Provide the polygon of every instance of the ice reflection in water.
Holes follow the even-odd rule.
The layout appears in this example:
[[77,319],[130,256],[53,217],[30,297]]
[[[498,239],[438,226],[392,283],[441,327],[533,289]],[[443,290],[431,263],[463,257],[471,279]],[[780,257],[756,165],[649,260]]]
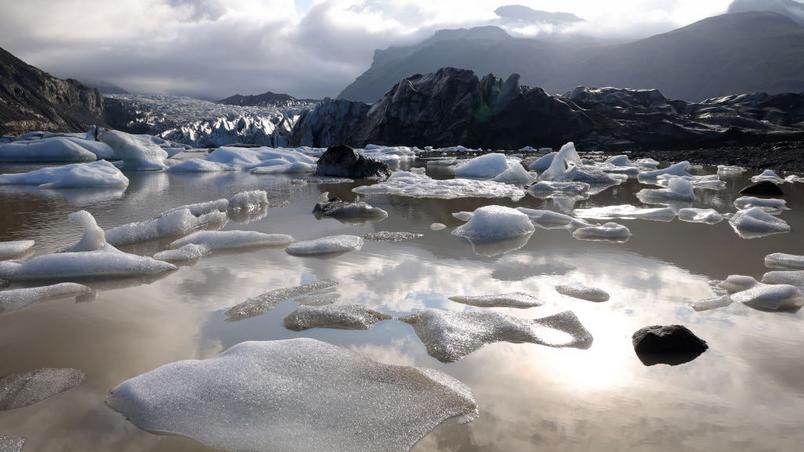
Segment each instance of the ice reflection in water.
[[[42,303],[0,317],[0,375],[43,367],[75,367],[89,375],[83,386],[41,404],[0,415],[0,433],[27,437],[26,449],[40,451],[75,450],[186,451],[205,449],[190,440],[144,434],[103,404],[107,391],[122,381],[171,361],[208,357],[241,341],[312,337],[355,349],[385,363],[432,367],[452,375],[471,387],[480,407],[480,418],[469,425],[445,424],[423,439],[414,450],[578,450],[798,450],[804,437],[799,420],[804,408],[804,330],[801,313],[765,313],[736,303],[724,308],[695,313],[688,303],[716,297],[709,280],[733,274],[763,275],[763,256],[773,252],[804,254],[804,243],[795,236],[804,228],[804,186],[785,184],[789,209],[781,215],[794,232],[753,240],[739,239],[726,221],[713,226],[675,221],[667,223],[621,220],[634,234],[627,244],[575,241],[567,231],[538,229],[521,248],[478,255],[469,243],[449,233],[460,222],[450,214],[492,204],[561,210],[638,203],[635,194],[642,187],[633,180],[571,204],[555,200],[431,200],[367,195],[364,200],[390,213],[382,224],[343,224],[334,220],[316,221],[310,211],[323,191],[350,201],[354,184],[304,184],[283,177],[225,173],[207,175],[129,174],[131,185],[122,197],[94,201],[86,206],[104,228],[152,217],[173,206],[231,196],[241,190],[267,189],[271,204],[265,217],[246,224],[229,223],[225,228],[291,234],[300,240],[340,234],[361,235],[381,230],[422,233],[421,239],[402,242],[367,241],[361,251],[322,259],[298,259],[277,248],[210,256],[155,281],[98,282],[96,299],[77,303],[67,299]],[[300,285],[323,279],[339,281],[337,303],[364,305],[397,316],[428,308],[467,312],[486,309],[523,318],[539,318],[571,309],[595,338],[589,350],[553,349],[532,344],[489,343],[455,363],[441,363],[429,355],[410,325],[395,320],[381,322],[369,331],[314,329],[295,333],[284,328],[281,320],[296,308],[295,302],[282,303],[263,315],[235,322],[225,322],[224,309],[269,290]],[[77,208],[62,198],[0,192],[0,235],[3,240],[36,239],[36,253],[56,250],[74,242],[81,234],[65,217]],[[644,367],[632,351],[631,334],[645,325],[683,323],[710,344],[710,350],[691,363],[676,367]],[[479,295],[520,291],[536,296],[546,304],[529,309],[479,308],[448,301],[454,294]],[[726,190],[696,192],[698,199],[693,205],[728,212],[751,174],[729,176]],[[573,280],[611,293],[608,303],[594,304],[561,296],[553,287]],[[141,244],[129,252],[153,253],[167,244]],[[433,221],[447,224],[447,231],[430,231]]]

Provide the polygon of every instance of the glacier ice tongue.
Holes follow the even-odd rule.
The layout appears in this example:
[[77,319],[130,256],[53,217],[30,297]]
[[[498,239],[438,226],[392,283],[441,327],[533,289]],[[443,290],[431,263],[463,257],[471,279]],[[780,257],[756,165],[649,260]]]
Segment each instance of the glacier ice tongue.
[[460,303],[478,307],[507,307],[524,309],[543,305],[543,302],[537,298],[529,294],[521,292],[508,293],[472,296],[453,296],[448,299]]
[[232,307],[226,311],[227,320],[240,320],[260,315],[271,310],[278,305],[286,301],[313,294],[320,294],[328,292],[337,287],[339,283],[328,280],[319,280],[304,285],[286,288],[275,289],[247,300],[237,305]]
[[430,355],[442,362],[453,362],[458,360],[487,344],[502,341],[516,343],[532,343],[555,347],[587,348],[591,346],[592,336],[583,326],[573,312],[567,311],[548,317],[537,319],[526,319],[494,312],[455,312],[427,309],[399,319],[404,322],[411,324]]
[[362,237],[351,235],[338,235],[334,236],[329,236],[311,240],[295,242],[291,244],[286,248],[286,252],[291,255],[300,256],[322,255],[340,253],[359,250],[363,247],[364,241]]
[[0,260],[8,259],[19,256],[28,252],[35,244],[35,240],[19,240],[17,241],[10,241],[0,242]]
[[247,231],[232,230],[228,231],[199,231],[177,240],[171,243],[169,247],[172,249],[180,248],[188,244],[195,244],[204,246],[211,251],[232,250],[237,249],[263,247],[276,247],[285,246],[293,242],[293,237],[283,234],[268,234],[255,231]]
[[508,239],[531,235],[535,229],[528,216],[518,210],[502,206],[491,205],[478,208],[474,211],[470,220],[454,230],[452,234],[472,240],[485,240]]
[[20,310],[36,303],[61,298],[75,297],[89,294],[93,291],[88,287],[80,284],[72,283],[61,283],[42,287],[25,288],[0,291],[0,314]]
[[103,188],[125,189],[129,185],[129,181],[116,166],[103,159],[95,162],[85,163],[78,163],[61,166],[43,168],[24,173],[0,175],[0,185],[35,185],[43,189]]
[[283,322],[285,327],[294,331],[300,331],[313,328],[328,328],[358,330],[367,330],[380,321],[392,319],[391,317],[362,305],[349,305],[309,306],[304,305],[300,306],[294,311],[284,318]]

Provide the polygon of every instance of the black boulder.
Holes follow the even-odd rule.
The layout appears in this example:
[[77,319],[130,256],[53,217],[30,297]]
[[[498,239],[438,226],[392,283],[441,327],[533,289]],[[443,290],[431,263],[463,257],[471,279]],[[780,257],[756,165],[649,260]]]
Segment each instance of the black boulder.
[[740,194],[745,195],[757,196],[780,197],[784,195],[783,190],[775,183],[768,181],[762,181],[743,188],[740,192]]
[[341,145],[330,147],[318,160],[316,172],[316,176],[339,177],[356,179],[371,178],[375,177],[382,178],[390,177],[391,171],[385,163],[362,156],[349,146]]
[[709,348],[706,342],[699,338],[687,328],[681,325],[657,326],[644,327],[633,334],[632,341],[636,354],[643,363],[648,366],[661,363],[671,365],[682,364],[693,360]]

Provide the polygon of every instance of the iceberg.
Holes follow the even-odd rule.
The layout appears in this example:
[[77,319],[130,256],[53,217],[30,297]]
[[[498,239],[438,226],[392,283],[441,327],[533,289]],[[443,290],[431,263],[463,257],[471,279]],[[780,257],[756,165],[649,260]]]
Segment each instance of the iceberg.
[[679,178],[689,181],[694,188],[706,190],[722,190],[726,188],[726,182],[720,179],[718,174],[698,176],[679,176],[667,174],[661,175],[650,181],[662,187],[668,187],[671,180]]
[[262,314],[271,310],[278,305],[286,301],[292,300],[296,300],[300,297],[315,294],[319,295],[327,293],[337,287],[339,283],[328,280],[319,280],[304,285],[287,288],[275,289],[255,297],[249,299],[232,307],[225,312],[227,320],[234,321],[253,317]]
[[771,268],[789,268],[804,269],[804,255],[796,255],[784,253],[773,253],[765,256],[764,260],[765,266]]
[[463,237],[472,240],[487,240],[508,239],[531,235],[535,229],[528,216],[520,211],[508,207],[492,205],[479,208],[475,210],[470,220],[466,223],[456,228],[452,233],[457,236]]
[[767,169],[760,174],[751,177],[751,181],[754,183],[765,181],[770,182],[777,184],[783,184],[785,181],[785,179],[781,178],[777,173],[771,170]]
[[238,212],[247,211],[245,212],[255,211],[269,204],[267,194],[267,192],[263,190],[253,190],[251,191],[245,191],[237,193],[230,198],[228,205],[229,209],[234,212]]
[[68,279],[158,275],[176,269],[174,265],[147,257],[114,251],[93,251],[67,252],[41,255],[24,262],[0,262],[0,278],[12,281],[29,280],[64,280]]
[[487,295],[471,296],[453,296],[448,299],[460,303],[478,307],[504,307],[524,309],[543,305],[543,302],[537,298],[529,294],[521,292],[508,293]]
[[182,263],[194,261],[210,254],[210,250],[205,246],[190,243],[177,249],[170,250],[166,250],[156,253],[153,257],[158,260],[173,263]]
[[540,157],[534,161],[528,166],[528,170],[533,171],[540,173],[546,171],[551,165],[554,158],[559,153],[554,151],[546,154]]
[[141,170],[145,171],[156,170],[162,170],[167,168],[165,161],[168,157],[168,153],[163,149],[148,138],[143,136],[133,135],[114,130],[102,130],[98,132],[98,139],[108,145],[114,150],[115,156],[123,162],[123,168],[129,170]]
[[36,242],[32,240],[20,240],[18,241],[10,241],[0,242],[0,260],[4,260],[19,256],[26,253],[32,249]]
[[583,226],[591,226],[588,222],[563,213],[547,210],[542,210],[519,207],[515,209],[527,215],[534,225],[544,229],[570,229]]
[[678,217],[681,221],[693,223],[702,223],[711,225],[719,223],[724,219],[720,213],[713,209],[687,208],[683,208],[678,211]]
[[719,297],[695,302],[690,305],[696,311],[700,312],[719,308],[729,306],[733,301],[729,295],[724,295]]
[[594,302],[604,302],[609,300],[610,296],[607,292],[601,289],[587,286],[581,283],[577,282],[571,284],[555,286],[555,290],[562,295]]
[[769,199],[746,196],[738,198],[734,201],[734,205],[738,210],[742,210],[757,207],[772,215],[779,215],[785,210],[787,210],[786,201],[782,199]]
[[468,198],[509,198],[516,201],[525,196],[524,190],[515,186],[492,181],[473,180],[460,178],[439,180],[431,178],[418,172],[396,171],[387,179],[383,182],[371,185],[366,185],[354,188],[352,192],[366,195],[373,194],[392,195],[415,198],[447,199]]
[[36,303],[61,298],[76,297],[89,294],[93,291],[88,287],[80,284],[72,283],[61,283],[42,287],[25,288],[0,291],[0,314],[20,310]]
[[729,221],[736,233],[741,237],[747,239],[759,238],[774,234],[789,232],[791,227],[783,220],[771,215],[758,207],[754,207],[749,209],[739,211],[734,214]]
[[528,194],[536,198],[543,199],[547,199],[559,197],[570,197],[584,199],[589,198],[590,184],[583,182],[562,182],[540,181],[528,187]]
[[318,219],[326,217],[334,218],[344,223],[353,223],[376,222],[382,221],[388,217],[388,213],[384,210],[373,206],[367,203],[358,201],[354,202],[346,202],[336,197],[330,198],[328,192],[322,193],[320,201],[314,206],[313,213]]
[[93,135],[91,133],[87,133],[84,138],[65,136],[65,138],[95,154],[97,159],[111,160],[115,160],[116,156],[113,149],[105,143],[95,140]]
[[509,168],[492,179],[493,181],[517,186],[525,186],[531,184],[535,179],[532,175],[528,173],[522,165],[518,162],[514,162]]
[[554,181],[571,181],[573,173],[576,170],[577,166],[581,164],[581,160],[575,148],[574,143],[571,142],[564,145],[552,159],[550,166],[539,175],[539,180]]
[[502,341],[516,343],[532,343],[555,347],[590,348],[593,339],[591,335],[583,326],[573,312],[567,311],[548,317],[536,319],[526,319],[494,312],[456,312],[428,309],[398,319],[413,326],[414,330],[425,346],[430,355],[442,362],[453,362],[458,360],[487,344]]
[[645,171],[640,172],[638,176],[638,182],[651,182],[657,180],[658,177],[664,175],[669,175],[681,177],[688,177],[693,176],[688,172],[692,165],[687,161],[683,161],[671,165],[665,168]]
[[617,243],[622,243],[628,241],[632,234],[626,226],[611,222],[601,225],[597,225],[581,227],[573,231],[572,236],[578,240],[595,241],[607,241]]
[[284,327],[294,331],[301,331],[313,328],[329,328],[355,330],[367,330],[380,321],[392,319],[391,317],[361,305],[310,306],[302,305],[283,319]]
[[610,206],[583,209],[577,209],[572,213],[577,217],[587,219],[605,220],[616,219],[636,220],[636,219],[653,221],[670,222],[675,218],[676,213],[673,209],[668,207],[662,208],[642,208],[630,205],[614,205]]
[[261,451],[273,450],[292,451],[328,450],[351,451],[407,451],[421,438],[443,421],[457,416],[467,422],[477,416],[477,405],[468,388],[453,378],[435,370],[377,363],[349,350],[312,339],[301,338],[262,342],[241,342],[211,359],[173,362],[123,382],[109,393],[107,404],[143,430],[189,437],[213,449]]
[[283,234],[267,234],[255,231],[246,231],[233,230],[229,231],[199,231],[177,240],[171,243],[169,248],[174,249],[180,248],[188,244],[195,244],[204,246],[211,251],[231,250],[247,248],[286,246],[294,241],[293,237]]
[[5,144],[0,143],[0,162],[38,163],[63,162],[88,162],[97,160],[97,156],[93,152],[65,137],[55,137],[26,141],[18,141]]
[[192,158],[183,161],[180,163],[173,165],[168,168],[168,171],[174,173],[204,173],[229,171],[234,169],[224,164],[214,162],[199,158]]
[[0,175],[0,185],[35,185],[42,189],[102,188],[108,188],[125,189],[130,182],[117,167],[105,160],[100,160],[89,163],[79,163],[56,167],[43,168],[25,173]]
[[763,276],[760,282],[767,284],[783,284],[795,286],[800,290],[804,290],[804,270],[794,270],[792,271],[774,271],[766,272]]
[[188,208],[176,208],[165,212],[156,218],[140,222],[127,223],[110,229],[106,231],[106,238],[109,243],[115,246],[120,246],[162,239],[182,237],[200,229],[224,225],[227,221],[227,214],[215,209],[205,213],[199,205],[194,206],[199,215],[194,215],[192,210]]
[[680,177],[673,177],[667,181],[667,188],[655,189],[642,189],[637,194],[637,198],[641,201],[647,204],[665,204],[669,202],[692,202],[696,200],[693,184],[687,179]]
[[10,374],[0,378],[0,411],[12,410],[32,405],[54,396],[70,390],[80,385],[87,376],[79,370],[70,368],[41,368],[32,371]]
[[796,286],[785,284],[767,284],[759,283],[743,291],[737,292],[731,295],[732,300],[760,310],[773,311],[796,310],[804,306],[804,298]]
[[336,235],[311,240],[295,242],[288,246],[285,251],[290,255],[299,256],[321,255],[341,253],[352,251],[360,250],[364,243],[363,238],[358,236],[350,235]]
[[302,163],[311,166],[315,166],[317,159],[304,153],[300,149],[284,148],[272,148],[266,147],[252,148],[230,147],[221,147],[210,153],[206,160],[223,164],[231,167],[243,169],[251,169],[259,167],[268,167],[276,165],[284,165],[296,163]]
[[515,164],[519,164],[518,161],[510,162],[506,155],[499,153],[490,153],[461,162],[455,167],[454,171],[455,177],[464,178],[491,179],[503,173]]

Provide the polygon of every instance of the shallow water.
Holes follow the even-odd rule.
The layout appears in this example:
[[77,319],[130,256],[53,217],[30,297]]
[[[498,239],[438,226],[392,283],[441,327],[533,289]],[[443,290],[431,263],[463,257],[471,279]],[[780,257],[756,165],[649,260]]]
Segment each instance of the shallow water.
[[[336,234],[363,234],[380,230],[420,232],[423,238],[395,243],[367,241],[361,251],[323,258],[292,257],[279,248],[216,254],[154,281],[91,282],[100,292],[90,301],[56,300],[0,316],[0,375],[43,367],[75,367],[88,375],[81,387],[30,407],[0,413],[0,433],[27,437],[26,451],[97,450],[144,451],[183,451],[206,450],[192,440],[144,433],[104,404],[107,391],[123,381],[171,361],[209,357],[241,341],[312,337],[360,351],[381,362],[434,368],[456,377],[473,390],[481,416],[469,425],[447,422],[420,441],[414,451],[531,451],[712,450],[799,451],[804,438],[800,422],[804,407],[804,332],[801,313],[767,313],[736,305],[705,312],[693,312],[688,303],[715,296],[709,281],[735,274],[762,276],[764,255],[774,252],[804,254],[804,184],[784,184],[789,210],[781,215],[793,232],[752,240],[739,239],[726,221],[716,225],[617,220],[630,228],[634,236],[625,244],[576,241],[567,230],[537,230],[523,248],[488,257],[503,250],[477,249],[449,232],[460,223],[450,214],[490,204],[557,208],[556,203],[527,197],[516,203],[506,200],[425,200],[371,195],[366,201],[389,212],[389,218],[377,224],[343,224],[333,219],[316,220],[310,212],[323,191],[351,200],[353,184],[303,184],[283,176],[256,176],[238,172],[206,175],[128,173],[132,185],[118,197],[92,191],[54,192],[0,188],[0,240],[36,239],[35,253],[53,251],[77,241],[81,231],[67,222],[67,213],[83,208],[93,213],[103,228],[152,217],[173,206],[225,197],[244,189],[267,189],[272,206],[264,218],[245,223],[229,222],[225,228],[292,234],[298,241]],[[314,329],[295,333],[283,327],[282,319],[297,307],[291,301],[265,314],[240,321],[225,321],[224,310],[254,296],[274,289],[321,279],[338,280],[339,304],[363,304],[396,317],[426,307],[463,311],[493,310],[532,319],[572,309],[595,338],[589,350],[555,349],[535,344],[490,344],[454,363],[442,363],[429,356],[410,325],[396,320],[381,322],[368,331]],[[709,342],[710,350],[686,365],[645,367],[634,354],[630,335],[644,325],[682,323]],[[546,303],[530,309],[478,308],[447,300],[452,296],[516,292],[529,292]],[[732,202],[752,174],[727,177],[727,190],[699,191],[696,205],[733,213]],[[645,186],[633,180],[574,205],[578,208],[615,204],[639,204],[634,193]],[[596,304],[559,295],[553,286],[575,280],[608,291],[611,301]],[[123,249],[151,255],[167,243],[149,243]],[[444,231],[431,231],[434,221],[450,226]],[[0,172],[30,169],[4,166]]]

